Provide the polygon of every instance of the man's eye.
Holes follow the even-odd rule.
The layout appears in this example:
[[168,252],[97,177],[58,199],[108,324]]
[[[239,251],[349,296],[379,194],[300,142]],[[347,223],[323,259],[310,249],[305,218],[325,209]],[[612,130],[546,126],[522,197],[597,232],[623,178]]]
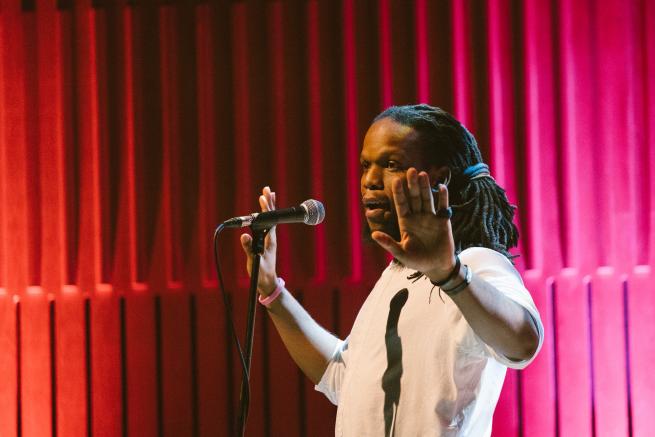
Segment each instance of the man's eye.
[[402,169],[400,164],[398,162],[391,160],[387,162],[387,169],[394,171],[397,171]]
[[362,171],[366,170],[370,167],[370,163],[365,161],[360,163]]

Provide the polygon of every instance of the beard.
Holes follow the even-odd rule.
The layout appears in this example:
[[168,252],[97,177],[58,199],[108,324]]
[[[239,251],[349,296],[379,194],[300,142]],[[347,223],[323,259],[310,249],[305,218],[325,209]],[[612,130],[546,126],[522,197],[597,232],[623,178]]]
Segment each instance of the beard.
[[361,217],[362,223],[362,239],[365,243],[377,245],[377,243],[372,239],[371,234],[374,230],[380,231],[385,233],[392,237],[395,241],[400,241],[400,233],[397,221],[394,216],[393,220],[386,221],[385,223],[376,223],[374,229],[372,229],[366,217],[362,215]]

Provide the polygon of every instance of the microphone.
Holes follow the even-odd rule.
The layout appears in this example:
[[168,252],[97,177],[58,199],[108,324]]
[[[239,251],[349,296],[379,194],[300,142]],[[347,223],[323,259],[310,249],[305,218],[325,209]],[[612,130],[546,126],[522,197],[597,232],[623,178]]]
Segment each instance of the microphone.
[[316,225],[322,222],[325,217],[325,209],[322,203],[313,199],[303,201],[301,205],[284,209],[280,209],[231,218],[223,223],[224,227],[229,228],[250,226],[254,230],[260,230],[272,227],[278,224],[289,223],[304,223],[310,225]]

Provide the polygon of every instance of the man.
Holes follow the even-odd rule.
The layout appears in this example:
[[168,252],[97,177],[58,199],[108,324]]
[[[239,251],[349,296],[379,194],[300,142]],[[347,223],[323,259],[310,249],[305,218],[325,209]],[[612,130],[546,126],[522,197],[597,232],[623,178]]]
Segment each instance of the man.
[[[537,309],[512,263],[508,249],[517,245],[518,234],[512,222],[514,211],[503,191],[490,175],[472,135],[447,112],[427,105],[391,107],[376,118],[366,134],[360,158],[362,167],[361,194],[371,238],[394,256],[361,308],[348,338],[342,341],[318,325],[285,288],[275,271],[276,244],[274,231],[269,234],[260,268],[259,295],[293,359],[322,393],[338,406],[335,436],[490,436],[492,415],[499,396],[507,367],[523,368],[535,357],[543,341],[543,329]],[[263,211],[275,209],[275,195],[267,186],[259,200]],[[251,264],[251,237],[245,233],[240,240]]]

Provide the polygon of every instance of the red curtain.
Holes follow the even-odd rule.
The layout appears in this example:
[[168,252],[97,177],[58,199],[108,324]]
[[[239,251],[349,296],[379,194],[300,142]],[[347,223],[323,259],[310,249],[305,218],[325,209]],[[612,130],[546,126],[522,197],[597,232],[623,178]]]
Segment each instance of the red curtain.
[[[314,197],[325,203],[328,217],[319,227],[289,226],[279,228],[279,272],[317,320],[343,337],[348,333],[357,310],[388,258],[379,248],[362,243],[358,159],[361,140],[372,118],[387,105],[425,101],[453,112],[475,135],[494,176],[517,206],[521,240],[518,264],[541,312],[547,336],[539,358],[521,374],[510,370],[495,417],[494,436],[647,436],[655,427],[655,380],[648,368],[655,358],[655,293],[652,270],[655,246],[655,3],[648,0],[468,0],[214,1],[0,0],[0,375],[0,432],[1,436],[156,435],[230,435],[234,429],[240,369],[227,332],[212,261],[211,235],[219,221],[256,210],[259,189],[270,184],[283,207]],[[333,435],[334,409],[296,369],[262,310],[257,320],[248,435]],[[240,332],[244,326],[246,275],[236,233],[224,233],[221,243],[222,260]]]

